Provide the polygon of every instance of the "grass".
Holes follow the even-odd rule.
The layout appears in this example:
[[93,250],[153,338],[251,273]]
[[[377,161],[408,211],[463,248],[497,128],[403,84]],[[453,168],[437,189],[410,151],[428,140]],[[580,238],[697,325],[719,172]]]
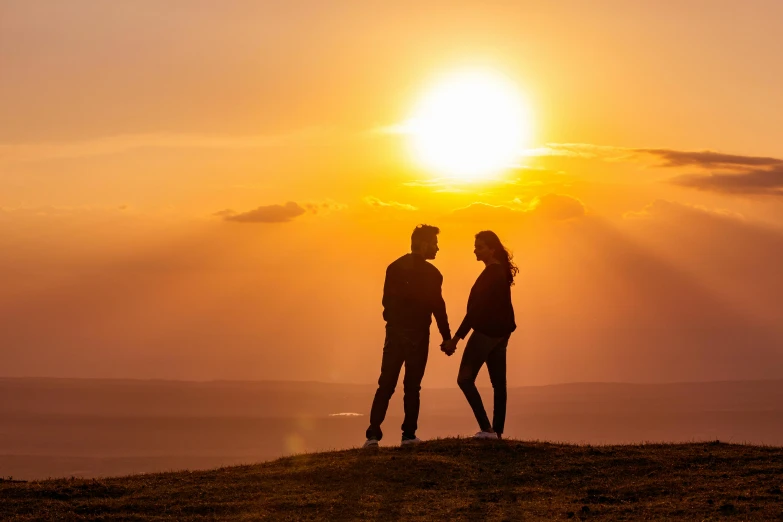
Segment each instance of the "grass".
[[519,441],[482,441],[447,439],[427,442],[412,448],[391,447],[374,450],[352,450],[301,455],[255,465],[121,477],[96,480],[68,479],[27,482],[0,481],[0,520],[75,519],[150,520],[253,519],[286,520],[650,520],[692,519],[697,520],[783,520],[783,448],[718,443],[654,444],[619,446],[585,446]]

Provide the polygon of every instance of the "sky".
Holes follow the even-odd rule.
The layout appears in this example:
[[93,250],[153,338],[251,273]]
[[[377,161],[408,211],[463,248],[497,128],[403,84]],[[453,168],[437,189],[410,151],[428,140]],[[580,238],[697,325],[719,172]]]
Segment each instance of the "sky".
[[[453,331],[463,318],[469,289],[483,267],[472,254],[474,233],[488,228],[499,233],[521,269],[512,291],[518,327],[509,344],[509,386],[591,381],[652,382],[783,378],[783,277],[779,268],[783,245],[783,69],[776,66],[783,43],[783,3],[776,0],[446,2],[137,0],[133,2],[6,0],[0,8],[0,375],[13,376],[191,379],[281,379],[368,383],[377,380],[384,334],[380,300],[386,266],[409,249],[410,232],[419,222],[440,226],[440,252],[433,262],[444,275],[443,291]],[[504,78],[527,108],[530,136],[503,170],[467,179],[432,171],[413,155],[408,122],[423,95],[458,70],[484,71]],[[436,329],[424,387],[454,386],[459,359],[438,353]]]

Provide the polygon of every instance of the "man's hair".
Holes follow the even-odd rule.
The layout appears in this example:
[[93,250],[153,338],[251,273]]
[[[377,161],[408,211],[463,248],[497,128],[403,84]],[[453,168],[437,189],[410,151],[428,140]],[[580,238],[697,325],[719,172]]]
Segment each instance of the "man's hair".
[[411,250],[417,250],[421,242],[430,241],[438,235],[440,231],[438,227],[432,226],[425,224],[421,224],[415,228],[411,236]]

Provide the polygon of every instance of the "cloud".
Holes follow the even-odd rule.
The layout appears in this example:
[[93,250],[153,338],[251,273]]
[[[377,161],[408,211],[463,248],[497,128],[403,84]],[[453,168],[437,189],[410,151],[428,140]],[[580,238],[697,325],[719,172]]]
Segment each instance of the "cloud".
[[770,157],[748,156],[727,154],[713,151],[682,151],[667,149],[634,149],[638,153],[653,155],[665,161],[661,166],[668,167],[694,166],[709,169],[752,170],[765,167],[783,166],[783,160]]
[[571,157],[589,159],[600,159],[608,161],[617,161],[629,159],[634,155],[636,149],[581,143],[547,143],[545,146],[533,149],[529,149],[523,152],[523,156],[530,157]]
[[141,148],[200,148],[223,149],[242,149],[281,146],[297,142],[326,137],[328,133],[321,129],[303,129],[295,132],[273,135],[218,135],[155,133],[132,134],[102,137],[94,139],[64,142],[19,143],[0,143],[0,164],[6,164],[29,161],[88,157],[120,153]]
[[290,201],[283,205],[273,205],[261,206],[253,210],[242,213],[236,213],[230,210],[225,210],[215,213],[214,215],[224,217],[225,220],[246,223],[280,223],[289,222],[295,218],[306,213],[306,209],[295,202]]
[[665,162],[659,166],[670,168],[694,167],[706,170],[716,170],[722,172],[712,172],[705,174],[683,174],[669,179],[670,183],[685,187],[729,194],[760,195],[783,195],[783,159],[771,157],[728,154],[712,151],[681,151],[666,149],[637,149],[639,153],[649,154],[659,158]]
[[450,178],[434,178],[436,179],[419,180],[415,180],[403,183],[403,186],[414,187],[428,188],[438,193],[463,193],[469,191],[465,188],[460,187],[476,183],[468,181],[455,180]]
[[464,207],[452,211],[452,216],[459,219],[469,221],[495,221],[500,220],[504,221],[516,219],[525,215],[525,211],[521,210],[517,210],[507,206],[499,205],[493,205],[480,202],[476,202]]
[[668,180],[672,183],[680,186],[709,191],[731,194],[783,196],[783,165],[772,168],[752,170],[742,173],[713,173],[706,175],[692,174],[677,176]]
[[651,157],[659,161],[657,167],[671,169],[694,168],[714,172],[682,174],[668,179],[669,183],[684,187],[727,194],[783,196],[783,159],[773,157],[730,154],[710,150],[694,151],[687,151],[657,148],[625,148],[579,143],[550,143],[543,147],[526,151],[525,156],[561,156],[612,161],[644,162]]
[[711,151],[680,151],[664,149],[640,149],[638,151],[658,157],[665,162],[660,166],[669,168],[686,167],[696,167],[701,169],[723,171],[704,174],[683,174],[669,179],[670,183],[689,188],[731,194],[783,196],[783,159],[759,156],[748,156],[728,154]]
[[658,166],[672,168],[694,166],[706,169],[723,169],[742,170],[783,165],[783,160],[771,157],[736,155],[707,150],[697,151],[685,151],[672,149],[654,148],[633,148],[609,146],[581,143],[548,143],[543,147],[527,150],[524,155],[532,157],[563,156],[590,159],[601,159],[607,161],[639,161],[651,156],[662,161]]
[[303,204],[304,208],[311,214],[326,214],[346,209],[347,205],[339,203],[329,199],[321,202],[311,202]]
[[551,193],[540,197],[535,198],[531,204],[532,212],[541,217],[553,220],[565,220],[584,216],[586,212],[584,205],[580,200],[571,196]]
[[513,207],[502,205],[495,205],[479,202],[473,203],[463,208],[458,209],[452,212],[453,217],[471,221],[507,221],[534,217],[542,219],[558,221],[583,217],[586,213],[584,205],[579,199],[568,195],[550,193],[535,198],[525,207]]
[[[451,193],[456,194],[473,193],[491,187],[501,185],[511,185],[517,187],[542,187],[545,183],[541,180],[531,180],[518,177],[490,177],[479,179],[468,179],[438,178],[422,180],[415,180],[404,182],[402,186],[426,188],[438,193]],[[564,172],[518,165],[509,172],[517,172],[532,173],[536,175],[563,175]]]
[[365,203],[376,209],[395,209],[399,210],[414,211],[419,209],[414,206],[409,204],[392,201],[385,202],[373,196],[368,196],[364,198]]
[[315,215],[323,215],[346,209],[346,205],[330,200],[326,200],[321,202],[310,202],[301,204],[291,201],[288,202],[284,205],[271,205],[261,206],[253,210],[242,213],[238,213],[231,209],[225,209],[211,214],[216,217],[221,217],[228,221],[233,221],[247,223],[279,223],[290,222],[295,218],[307,213]]

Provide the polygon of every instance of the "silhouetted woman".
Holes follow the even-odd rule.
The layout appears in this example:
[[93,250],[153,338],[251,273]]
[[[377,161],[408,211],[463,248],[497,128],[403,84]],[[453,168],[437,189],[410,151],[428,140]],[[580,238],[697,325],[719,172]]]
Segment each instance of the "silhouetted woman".
[[[506,370],[506,350],[510,335],[516,328],[510,290],[518,271],[510,255],[494,232],[482,231],[475,235],[475,256],[486,265],[471,290],[467,307],[467,313],[452,341],[444,343],[443,350],[448,354],[453,353],[460,339],[465,338],[472,328],[473,333],[467,343],[461,361],[457,381],[473,411],[481,430],[473,437],[479,439],[499,439],[503,432],[505,420],[507,395]],[[493,421],[490,423],[475,382],[478,372],[485,362],[494,391],[494,402]]]

